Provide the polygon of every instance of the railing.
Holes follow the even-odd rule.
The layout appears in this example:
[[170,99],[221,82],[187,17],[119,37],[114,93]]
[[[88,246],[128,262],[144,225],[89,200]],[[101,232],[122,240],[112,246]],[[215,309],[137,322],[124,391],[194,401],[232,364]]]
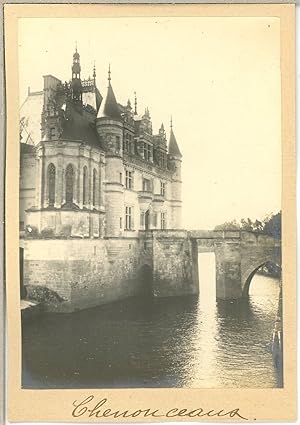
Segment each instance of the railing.
[[141,199],[152,200],[153,198],[153,193],[150,191],[139,191],[138,194],[139,199]]
[[164,196],[160,194],[154,194],[153,200],[154,202],[158,202],[163,203],[165,200]]

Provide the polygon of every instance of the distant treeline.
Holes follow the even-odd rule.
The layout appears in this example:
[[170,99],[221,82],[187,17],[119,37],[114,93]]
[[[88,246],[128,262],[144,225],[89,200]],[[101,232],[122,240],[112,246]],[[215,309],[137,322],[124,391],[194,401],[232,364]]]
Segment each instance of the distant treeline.
[[273,237],[278,240],[282,239],[281,238],[281,211],[275,214],[271,214],[267,216],[261,221],[257,219],[253,221],[249,218],[242,218],[239,222],[235,220],[218,225],[215,228],[215,230],[241,230],[252,231],[260,233],[269,235]]

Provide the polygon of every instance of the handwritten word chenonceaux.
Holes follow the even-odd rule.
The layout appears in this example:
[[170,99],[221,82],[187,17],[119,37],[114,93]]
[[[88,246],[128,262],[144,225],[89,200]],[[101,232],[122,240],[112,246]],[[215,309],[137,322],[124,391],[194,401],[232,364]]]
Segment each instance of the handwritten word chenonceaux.
[[108,406],[108,398],[103,398],[99,401],[94,401],[95,399],[94,395],[90,395],[81,401],[74,400],[73,405],[74,408],[72,412],[72,417],[97,418],[134,418],[141,417],[164,418],[170,418],[187,417],[191,418],[202,417],[217,417],[238,418],[243,420],[247,420],[249,419],[241,415],[239,407],[231,410],[217,409],[212,409],[200,407],[196,407],[193,409],[174,407],[165,411],[165,412],[159,409],[143,408],[134,410],[132,409],[121,410],[110,408]]

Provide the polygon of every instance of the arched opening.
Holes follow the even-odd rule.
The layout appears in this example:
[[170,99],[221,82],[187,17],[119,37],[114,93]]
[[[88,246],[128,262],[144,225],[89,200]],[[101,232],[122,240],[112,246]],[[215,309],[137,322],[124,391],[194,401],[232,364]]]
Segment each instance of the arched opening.
[[50,206],[54,206],[55,202],[55,175],[56,173],[54,164],[50,163],[52,164],[49,164],[47,173],[48,191],[48,205]]
[[144,264],[141,268],[139,272],[139,280],[141,287],[141,291],[143,295],[151,295],[153,292],[153,274],[152,269],[148,264]]
[[253,316],[256,322],[256,329],[262,335],[265,342],[266,351],[272,356],[273,364],[277,371],[276,376],[278,388],[283,386],[283,371],[282,367],[283,353],[282,315],[282,296],[281,273],[281,269],[280,265],[273,261],[267,260],[254,268],[248,275],[245,281],[243,292],[245,302],[248,302],[253,312]]
[[148,209],[145,213],[145,230],[148,230],[150,226],[150,213]]
[[257,266],[250,272],[246,278],[243,288],[243,297],[248,297],[250,289],[250,285],[252,290],[254,290],[252,282],[255,282],[255,286],[257,284],[259,279],[253,279],[256,277],[263,276],[271,278],[279,279],[281,276],[281,267],[273,261],[268,260],[263,262]]
[[69,164],[66,169],[66,203],[67,205],[71,205],[73,204],[74,184],[74,173],[73,166],[70,164]]
[[93,206],[96,206],[97,202],[97,172],[95,168],[93,171],[93,181],[92,198],[92,202]]
[[84,166],[83,171],[83,205],[86,205],[88,202],[88,171],[87,166]]

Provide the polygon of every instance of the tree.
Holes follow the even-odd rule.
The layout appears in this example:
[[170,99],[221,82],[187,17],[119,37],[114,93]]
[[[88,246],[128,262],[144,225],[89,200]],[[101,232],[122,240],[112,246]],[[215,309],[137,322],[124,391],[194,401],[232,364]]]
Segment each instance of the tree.
[[271,236],[278,240],[281,239],[281,211],[274,215],[273,215],[265,221],[264,222],[263,233]]
[[272,214],[267,216],[263,221],[257,220],[253,221],[249,218],[242,218],[239,223],[235,220],[218,225],[215,228],[215,230],[237,230],[252,231],[261,233],[269,235],[273,237],[278,240],[281,239],[281,211],[276,214]]

